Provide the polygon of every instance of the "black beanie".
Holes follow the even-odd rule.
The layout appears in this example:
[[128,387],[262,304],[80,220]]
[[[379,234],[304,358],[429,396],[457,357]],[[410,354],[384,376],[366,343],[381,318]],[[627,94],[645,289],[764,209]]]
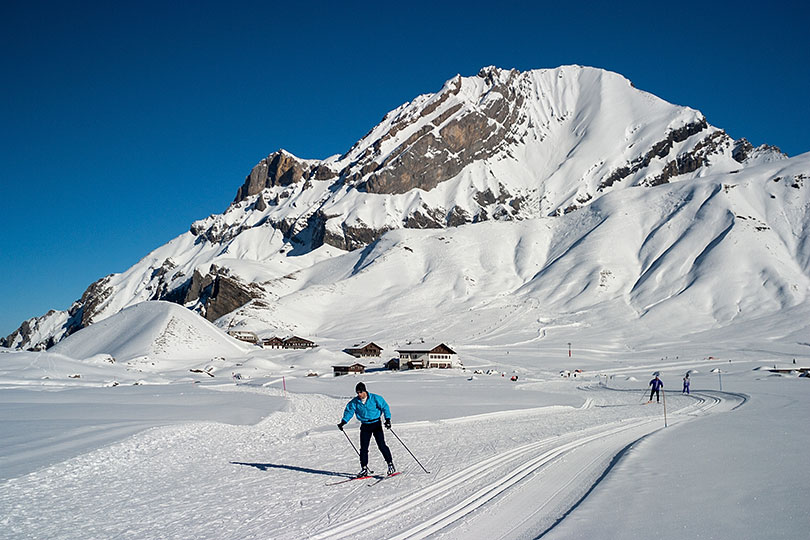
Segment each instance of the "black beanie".
[[366,388],[364,383],[363,382],[359,382],[356,386],[355,391],[358,392],[366,392]]

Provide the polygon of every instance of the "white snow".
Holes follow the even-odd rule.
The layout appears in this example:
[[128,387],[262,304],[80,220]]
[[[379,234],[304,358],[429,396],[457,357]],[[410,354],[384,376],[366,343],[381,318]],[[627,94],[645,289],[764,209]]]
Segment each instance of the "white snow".
[[[466,369],[389,372],[378,369],[394,348],[386,338],[384,356],[365,375],[332,377],[328,366],[353,360],[327,339],[313,352],[234,347],[229,338],[208,323],[192,327],[209,338],[212,351],[232,350],[212,376],[187,372],[193,354],[176,355],[190,342],[181,335],[170,335],[155,366],[135,372],[101,354],[126,341],[149,351],[167,334],[154,331],[177,313],[174,305],[157,303],[127,311],[127,325],[96,325],[66,340],[63,350],[82,350],[93,354],[79,361],[60,354],[3,351],[0,355],[0,538],[488,538],[685,538],[804,538],[810,519],[804,509],[810,476],[803,462],[810,434],[803,426],[809,405],[808,378],[770,373],[768,367],[808,367],[807,344],[787,340],[751,347],[745,333],[667,344],[638,340],[631,350],[613,347],[605,334],[590,335],[576,327],[555,329],[560,337],[524,342],[522,331],[506,324],[485,340],[454,345]],[[336,424],[359,379],[390,403],[394,428],[386,437],[402,475],[369,488],[369,480],[326,486],[357,471],[358,457]],[[666,428],[663,404],[647,403],[646,382],[658,371],[665,383]],[[374,470],[383,472],[385,465],[373,442],[369,461]],[[681,395],[680,380],[690,370],[692,395]],[[357,422],[353,419],[345,431],[358,444]],[[582,369],[577,378],[560,377],[560,371]],[[197,354],[196,366],[213,362],[208,355]],[[717,375],[712,369],[722,369],[722,393]],[[404,442],[429,474],[410,456]],[[455,344],[462,335],[446,335]],[[238,369],[244,379],[230,377]]]

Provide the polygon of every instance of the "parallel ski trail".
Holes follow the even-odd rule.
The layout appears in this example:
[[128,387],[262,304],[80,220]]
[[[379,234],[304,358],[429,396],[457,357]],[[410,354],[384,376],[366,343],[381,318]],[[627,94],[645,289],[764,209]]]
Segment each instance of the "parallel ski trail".
[[[334,472],[354,468],[356,457],[343,452],[341,435],[331,429],[334,412],[343,401],[319,394],[290,396],[288,409],[274,413],[255,426],[196,423],[158,428],[25,476],[1,483],[0,504],[7,516],[3,531],[10,537],[94,538],[148,538],[155,537],[240,539],[269,537],[285,540],[334,537],[399,538],[459,538],[465,527],[490,511],[509,514],[502,502],[534,485],[543,487],[531,493],[538,509],[525,526],[547,525],[570,509],[572,493],[580,498],[596,480],[592,471],[601,468],[630,440],[663,427],[658,409],[636,405],[638,393],[595,387],[588,392],[586,408],[563,406],[513,411],[402,425],[401,435],[431,473],[425,475],[393,440],[397,464],[406,475],[370,488],[365,480],[326,488],[323,483],[338,479]],[[673,407],[671,422],[690,420],[744,402],[745,397],[708,391],[686,396],[667,396]],[[525,516],[518,516],[490,537],[496,538],[519,525]],[[40,517],[49,511],[53,517],[43,522]]]
[[[497,479],[487,479],[483,487],[478,487],[471,495],[428,518],[417,522],[410,521],[410,527],[389,538],[396,540],[427,538],[461,519],[535,473],[542,472],[542,469],[562,456],[593,443],[616,439],[611,456],[629,443],[663,427],[658,417],[646,417],[618,423],[618,425],[601,426],[580,432],[549,438],[500,453],[454,473],[426,487],[417,490],[397,500],[397,514],[403,514],[415,510],[426,500],[437,499],[454,492],[468,493],[478,480],[497,475]],[[390,511],[384,508],[372,511],[313,535],[312,539],[341,538],[358,536],[390,518]],[[723,402],[719,397],[702,393],[695,393],[690,396],[695,402],[672,414],[674,423],[696,416],[704,415]],[[558,495],[570,486],[561,486],[554,495]],[[598,458],[593,458],[588,464],[592,465]]]

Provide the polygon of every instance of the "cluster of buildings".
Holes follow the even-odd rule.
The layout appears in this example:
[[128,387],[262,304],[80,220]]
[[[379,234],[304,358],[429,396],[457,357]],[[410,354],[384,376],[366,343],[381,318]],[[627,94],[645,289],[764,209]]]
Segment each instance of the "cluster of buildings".
[[[411,344],[395,349],[398,357],[392,358],[385,363],[384,367],[391,370],[420,369],[434,368],[447,369],[461,364],[457,353],[444,343],[426,345],[421,342],[417,344]],[[366,366],[363,362],[374,363],[381,358],[383,348],[373,342],[364,342],[345,349],[344,352],[358,360],[357,362],[332,366],[335,375],[365,372]],[[234,330],[227,333],[236,339],[266,348],[277,349],[305,349],[317,347],[316,343],[297,336],[293,336],[286,338],[273,337],[267,338],[259,338],[256,333],[240,330]]]
[[[448,369],[456,365],[462,365],[455,351],[443,343],[427,345],[421,342],[416,344],[409,344],[394,350],[398,356],[389,360],[385,363],[385,367],[392,370],[409,369],[424,369],[431,368]],[[269,349],[309,349],[319,346],[315,342],[296,336],[285,338],[274,337],[266,338],[261,338],[253,332],[242,330],[229,330],[227,334],[241,341]],[[383,348],[373,342],[363,342],[342,350],[360,361],[331,367],[336,376],[351,373],[365,373],[366,365],[363,361],[374,363],[382,357]]]
[[[391,370],[437,368],[446,369],[461,364],[457,353],[445,344],[428,345],[421,344],[409,345],[394,350],[399,357],[390,359],[384,366]],[[382,348],[375,343],[371,342],[344,349],[344,351],[358,359],[373,359],[381,357]],[[354,373],[364,373],[366,366],[360,362],[349,364],[332,366],[335,375]]]
[[309,340],[295,336],[284,338],[273,337],[260,339],[255,333],[248,331],[238,330],[228,331],[228,334],[238,340],[266,348],[277,349],[305,349],[317,347],[317,344]]

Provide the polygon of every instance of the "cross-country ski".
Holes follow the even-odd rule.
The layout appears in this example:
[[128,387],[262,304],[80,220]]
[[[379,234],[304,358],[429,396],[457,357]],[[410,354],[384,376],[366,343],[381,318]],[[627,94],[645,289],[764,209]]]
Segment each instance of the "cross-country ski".
[[366,475],[364,476],[355,476],[338,481],[328,483],[324,484],[327,486],[331,486],[343,484],[358,480],[378,479],[382,479],[385,477],[378,475]]
[[402,474],[402,472],[395,472],[393,473],[385,476],[381,476],[376,479],[376,481],[369,484],[367,485],[370,487],[374,486],[388,479],[398,476]]

